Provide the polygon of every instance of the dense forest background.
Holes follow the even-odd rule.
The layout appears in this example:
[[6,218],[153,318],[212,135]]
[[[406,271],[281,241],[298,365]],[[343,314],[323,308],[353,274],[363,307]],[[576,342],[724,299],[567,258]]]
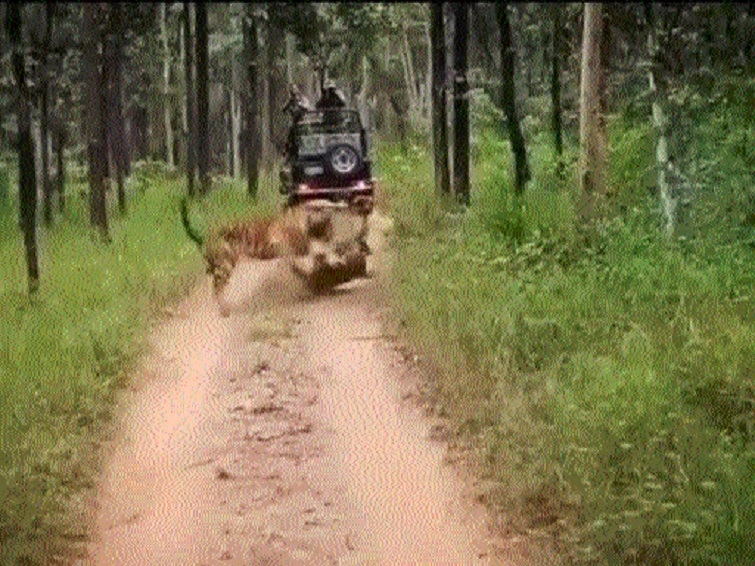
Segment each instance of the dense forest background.
[[275,209],[275,176],[289,121],[282,111],[292,83],[314,101],[326,79],[333,79],[370,129],[383,208],[396,219],[395,310],[406,324],[408,336],[436,366],[439,410],[453,415],[459,432],[475,438],[491,485],[485,501],[506,514],[508,529],[552,539],[565,561],[593,564],[751,564],[755,559],[755,395],[752,266],[755,241],[755,8],[748,4],[376,3],[0,3],[0,258],[0,399],[0,563],[43,564],[85,539],[87,530],[71,517],[96,468],[96,430],[106,418],[113,391],[143,345],[140,337],[152,316],[197,280],[190,246],[180,233],[176,202],[183,193],[198,197],[208,218]]

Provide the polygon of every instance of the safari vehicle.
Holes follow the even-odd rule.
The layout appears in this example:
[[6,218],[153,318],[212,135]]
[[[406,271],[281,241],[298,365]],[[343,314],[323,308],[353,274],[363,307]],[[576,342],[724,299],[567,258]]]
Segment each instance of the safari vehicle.
[[366,131],[356,110],[336,107],[304,111],[292,126],[286,161],[280,173],[280,192],[287,197],[286,205],[290,207],[302,205],[313,217],[327,208],[335,226],[353,225],[353,218],[362,218],[363,229],[345,231],[352,234],[343,239],[337,236],[330,247],[337,262],[320,263],[308,275],[309,282],[315,287],[330,287],[357,277],[365,276],[367,272],[366,263],[370,251],[366,241],[367,231],[367,219],[374,206],[375,181],[372,177]]
[[366,203],[370,210],[373,204],[375,183],[371,175],[371,164],[368,153],[366,132],[356,110],[344,108],[328,108],[320,110],[304,112],[293,128],[287,160],[280,174],[280,192],[288,197],[287,204],[292,206],[313,200],[323,200],[350,205],[360,196],[359,203]]

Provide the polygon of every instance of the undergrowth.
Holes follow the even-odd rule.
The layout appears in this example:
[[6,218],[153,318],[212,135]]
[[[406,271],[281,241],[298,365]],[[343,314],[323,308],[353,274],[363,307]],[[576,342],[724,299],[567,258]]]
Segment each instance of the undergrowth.
[[[494,134],[479,135],[473,156],[472,205],[465,215],[448,214],[433,195],[432,152],[421,146],[383,146],[380,157],[382,184],[397,225],[393,303],[411,341],[434,365],[441,410],[453,417],[459,431],[472,434],[493,484],[488,499],[504,511],[515,531],[547,533],[560,543],[565,560],[580,564],[707,565],[746,565],[755,562],[755,339],[751,231],[746,225],[745,170],[750,153],[720,150],[707,172],[692,179],[698,186],[715,185],[708,193],[697,192],[680,239],[669,243],[663,236],[654,186],[652,130],[618,121],[611,128],[611,185],[615,194],[613,214],[598,224],[588,246],[579,234],[575,156],[567,150],[564,179],[559,178],[549,139],[534,137],[528,149],[534,176],[522,198],[513,195],[509,145]],[[711,150],[701,142],[700,155]]]
[[[124,218],[113,212],[110,228],[112,241],[108,246],[97,242],[87,224],[86,201],[78,196],[84,185],[69,182],[67,210],[50,229],[38,229],[41,283],[37,297],[27,297],[23,246],[17,226],[16,206],[8,191],[0,191],[0,258],[0,404],[0,564],[48,564],[56,554],[86,541],[87,534],[81,511],[97,470],[97,448],[108,421],[113,395],[144,348],[147,331],[168,305],[173,304],[198,282],[203,274],[201,257],[181,226],[177,205],[185,184],[160,170],[139,168],[129,183],[129,212]],[[194,207],[201,218],[208,219],[249,211],[250,205],[241,186],[227,181]],[[259,207],[272,207],[271,181],[265,181]]]

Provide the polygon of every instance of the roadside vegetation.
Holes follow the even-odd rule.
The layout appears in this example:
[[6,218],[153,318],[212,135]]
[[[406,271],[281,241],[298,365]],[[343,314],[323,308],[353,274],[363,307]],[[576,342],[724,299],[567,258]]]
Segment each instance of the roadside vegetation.
[[559,178],[549,134],[535,135],[529,147],[534,178],[521,198],[514,195],[508,142],[491,129],[479,131],[473,146],[471,205],[465,216],[441,206],[433,190],[432,148],[420,142],[384,146],[379,157],[381,184],[396,224],[393,304],[411,342],[434,368],[438,410],[452,417],[458,432],[473,439],[492,485],[487,497],[517,531],[554,535],[566,560],[581,564],[706,565],[746,565],[755,558],[755,309],[750,188],[752,152],[741,145],[748,128],[740,120],[744,95],[697,115],[689,161],[695,194],[680,223],[681,239],[665,239],[658,197],[653,192],[653,131],[647,121],[633,119],[631,109],[613,118],[609,127],[611,214],[588,227],[578,220],[576,205],[580,190],[576,170],[576,146],[566,144],[564,177]]
[[[178,203],[185,190],[185,181],[165,171],[159,164],[136,164],[129,191],[130,210],[127,218],[113,217],[110,245],[104,246],[93,237],[86,213],[86,201],[78,196],[84,184],[68,182],[69,203],[65,215],[50,229],[41,233],[40,246],[46,282],[31,299],[24,291],[25,276],[21,238],[16,229],[17,205],[10,189],[0,211],[0,257],[6,258],[0,269],[0,461],[0,564],[45,564],[59,552],[85,542],[87,533],[82,513],[99,465],[97,448],[106,432],[113,397],[146,344],[150,325],[170,313],[170,307],[201,280],[203,263],[195,245],[186,237],[178,217]],[[205,201],[197,223],[203,227],[249,210],[250,205],[241,183],[221,182]],[[258,206],[261,211],[273,207],[272,185],[264,180]],[[7,189],[15,174],[7,165],[0,170],[0,180]]]

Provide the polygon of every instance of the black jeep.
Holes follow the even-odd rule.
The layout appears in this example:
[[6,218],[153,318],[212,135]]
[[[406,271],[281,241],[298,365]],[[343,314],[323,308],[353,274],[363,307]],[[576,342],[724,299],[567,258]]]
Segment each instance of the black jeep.
[[312,200],[326,200],[350,205],[358,201],[360,207],[366,206],[371,210],[373,204],[375,184],[371,174],[371,163],[368,155],[367,136],[357,111],[345,108],[328,108],[319,110],[303,112],[292,126],[286,161],[280,173],[280,192],[288,197],[288,205],[293,206]]

